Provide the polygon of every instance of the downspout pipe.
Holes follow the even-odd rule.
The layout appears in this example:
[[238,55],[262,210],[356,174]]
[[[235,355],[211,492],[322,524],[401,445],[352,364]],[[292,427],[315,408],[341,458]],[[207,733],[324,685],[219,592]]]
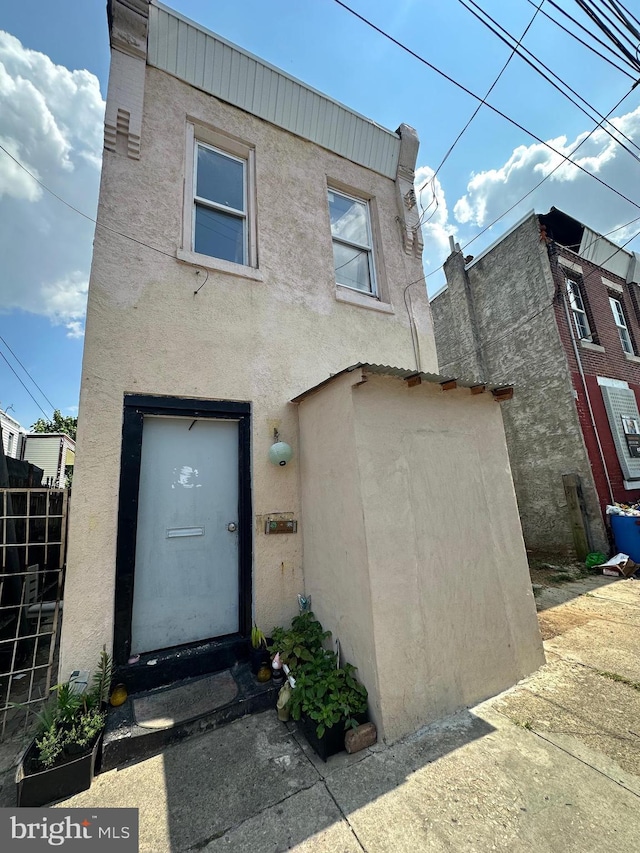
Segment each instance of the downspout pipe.
[[565,314],[569,329],[572,345],[587,403],[591,423],[595,436],[609,492],[610,504],[614,504],[614,499],[612,487],[602,446],[591,403],[590,396],[582,365],[579,350],[575,339],[574,326],[568,307],[566,293],[563,287],[562,292],[562,300]]

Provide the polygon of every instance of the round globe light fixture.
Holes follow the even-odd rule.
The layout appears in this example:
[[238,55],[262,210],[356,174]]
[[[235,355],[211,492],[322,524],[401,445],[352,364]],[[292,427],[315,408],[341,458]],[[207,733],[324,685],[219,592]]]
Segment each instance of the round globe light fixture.
[[269,449],[269,460],[273,465],[284,466],[293,458],[293,451],[289,444],[277,440]]

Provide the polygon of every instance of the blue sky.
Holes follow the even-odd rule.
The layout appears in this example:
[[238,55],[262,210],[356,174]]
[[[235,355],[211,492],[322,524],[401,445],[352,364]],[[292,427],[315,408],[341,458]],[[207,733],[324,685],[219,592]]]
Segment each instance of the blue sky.
[[[403,121],[417,128],[421,141],[418,176],[420,185],[428,179],[477,105],[474,100],[329,0],[172,0],[171,7],[392,130]],[[2,4],[0,22],[0,142],[46,185],[89,217],[95,216],[102,140],[102,119],[108,76],[109,55],[105,0],[25,0]],[[91,254],[93,224],[46,193],[0,151],[0,335],[31,373],[48,400],[33,385],[2,340],[0,350],[47,414],[52,410],[49,401],[68,415],[77,411],[81,364],[84,311]],[[544,177],[559,161],[547,148],[483,107],[439,173],[435,186],[438,204],[425,231],[425,268],[431,293],[443,282],[438,269],[447,254],[449,233],[464,245]],[[351,0],[350,6],[477,94],[484,95],[511,52],[457,1],[401,0],[392,5],[382,0]],[[515,56],[488,99],[491,103],[558,149],[568,152],[595,124]],[[476,254],[533,207],[542,213],[554,204],[604,234],[633,219],[640,211],[573,167],[562,167],[531,196],[468,248]],[[607,113],[631,88],[632,80],[584,49],[538,12],[522,43],[600,112]],[[640,164],[600,130],[584,144],[575,158],[629,198],[640,203]],[[0,357],[0,405],[28,427],[42,412],[4,360]],[[532,0],[483,0],[481,5],[508,31],[520,38],[536,11]],[[612,114],[626,135],[640,143],[640,87]],[[612,236],[621,243],[640,230],[640,221]],[[577,18],[580,14],[574,0],[558,1]],[[433,197],[429,186],[421,195],[426,206]],[[640,252],[640,239],[628,244]]]

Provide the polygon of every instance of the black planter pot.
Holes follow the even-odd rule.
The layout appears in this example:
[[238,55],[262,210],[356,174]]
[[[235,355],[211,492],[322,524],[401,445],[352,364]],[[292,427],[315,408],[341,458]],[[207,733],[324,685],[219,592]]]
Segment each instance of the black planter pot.
[[66,799],[76,794],[89,789],[93,780],[102,740],[100,735],[89,752],[85,751],[78,756],[70,756],[68,760],[55,766],[34,772],[30,769],[37,755],[35,740],[24,754],[16,772],[17,806],[22,807],[39,807],[59,800]]
[[[316,733],[317,723],[304,715],[299,722],[302,729],[307,740],[316,753],[325,763],[329,757],[338,753],[344,750],[344,743],[346,731],[344,727],[344,720],[327,729],[321,738],[318,738]],[[367,713],[353,715],[359,724],[369,721]]]
[[271,669],[271,658],[268,649],[262,648],[255,649],[251,645],[249,653],[249,660],[252,673],[256,675],[262,666],[267,666]]

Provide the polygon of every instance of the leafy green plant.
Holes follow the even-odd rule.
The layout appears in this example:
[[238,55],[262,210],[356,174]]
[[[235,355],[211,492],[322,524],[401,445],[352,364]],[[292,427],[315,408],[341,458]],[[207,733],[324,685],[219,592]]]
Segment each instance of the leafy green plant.
[[266,648],[267,647],[265,635],[258,627],[255,623],[252,628],[251,635],[251,644],[254,649]]
[[111,659],[103,648],[90,688],[84,692],[77,692],[72,683],[67,682],[54,686],[51,691],[55,693],[55,701],[43,710],[39,717],[39,725],[36,737],[37,757],[39,763],[46,768],[51,767],[65,755],[87,747],[95,741],[103,727],[106,719],[106,712],[102,709],[108,699],[112,670]]
[[325,631],[312,612],[306,612],[294,618],[290,629],[274,628],[272,634],[273,640],[271,650],[280,652],[281,659],[289,666],[295,682],[289,705],[292,718],[298,721],[303,714],[316,724],[316,735],[320,739],[328,729],[343,722],[345,729],[358,726],[358,722],[355,717],[367,711],[367,689],[355,678],[355,668],[349,663],[339,668],[337,654],[322,647],[324,642],[332,633]]
[[290,711],[293,719],[298,720],[304,714],[316,723],[316,736],[321,739],[327,729],[342,722],[345,729],[354,728],[359,724],[355,717],[366,712],[367,706],[367,689],[355,679],[355,669],[350,663],[338,668],[333,653],[327,652],[326,664],[304,665],[298,675],[290,702]]
[[290,629],[274,628],[272,632],[272,643],[270,649],[272,655],[279,651],[282,662],[288,665],[294,675],[301,663],[313,661],[315,656],[321,651],[325,639],[331,636],[331,631],[324,631],[320,622],[316,620],[313,612],[309,611],[294,617]]

